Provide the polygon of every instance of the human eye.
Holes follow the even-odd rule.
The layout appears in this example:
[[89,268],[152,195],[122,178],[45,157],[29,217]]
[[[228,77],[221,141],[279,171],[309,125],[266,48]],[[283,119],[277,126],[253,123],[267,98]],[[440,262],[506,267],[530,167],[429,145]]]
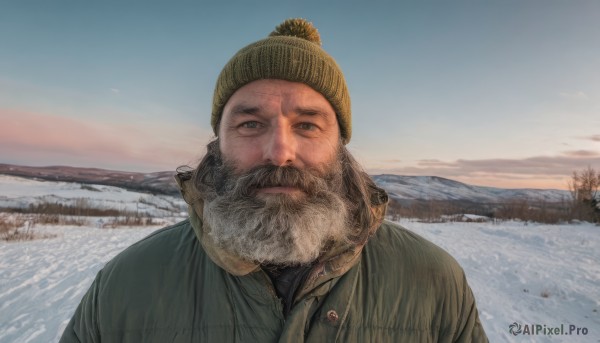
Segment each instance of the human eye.
[[318,127],[314,124],[312,123],[305,122],[301,123],[297,126],[302,130],[309,131],[313,131],[317,130]]
[[239,135],[246,136],[253,136],[261,134],[264,130],[263,130],[265,126],[262,122],[255,120],[249,120],[238,123],[235,127]]
[[244,122],[239,125],[240,128],[249,129],[256,129],[260,127],[260,123],[256,121],[246,121],[248,122]]

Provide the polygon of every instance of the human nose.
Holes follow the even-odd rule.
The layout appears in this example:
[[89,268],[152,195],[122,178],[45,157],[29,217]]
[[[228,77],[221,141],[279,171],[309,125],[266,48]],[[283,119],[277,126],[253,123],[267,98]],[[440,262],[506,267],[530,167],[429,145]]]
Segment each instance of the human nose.
[[267,142],[263,148],[264,150],[264,158],[266,163],[278,166],[292,165],[294,163],[296,155],[296,143],[293,134],[289,128],[282,126],[276,126],[271,131]]

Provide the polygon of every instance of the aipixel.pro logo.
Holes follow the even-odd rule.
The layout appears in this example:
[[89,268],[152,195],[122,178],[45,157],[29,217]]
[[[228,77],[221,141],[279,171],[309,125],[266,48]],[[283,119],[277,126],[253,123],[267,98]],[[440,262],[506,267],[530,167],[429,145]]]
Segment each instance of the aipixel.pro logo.
[[587,335],[589,331],[587,327],[579,327],[575,325],[569,324],[561,324],[557,326],[551,326],[540,324],[522,324],[517,322],[513,322],[513,323],[509,325],[509,333],[515,336],[520,335],[538,335],[551,336],[574,335]]
[[513,323],[509,325],[509,332],[513,335],[515,336],[521,333],[522,331],[522,329],[521,324],[517,323],[518,322],[513,322]]

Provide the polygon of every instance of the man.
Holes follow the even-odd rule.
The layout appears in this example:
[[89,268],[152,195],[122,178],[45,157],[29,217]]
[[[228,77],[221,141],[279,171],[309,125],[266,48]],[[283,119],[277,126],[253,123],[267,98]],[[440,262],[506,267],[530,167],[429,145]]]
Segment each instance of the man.
[[475,301],[461,268],[448,254],[425,239],[383,220],[387,199],[385,192],[374,184],[345,148],[351,137],[350,99],[343,74],[333,59],[320,46],[320,36],[311,24],[301,19],[290,19],[281,24],[269,37],[244,47],[227,63],[216,82],[211,123],[217,138],[208,145],[207,153],[194,172],[180,172],[176,177],[189,208],[189,220],[158,231],[124,251],[101,269],[64,332],[61,342],[487,342],[478,317]]

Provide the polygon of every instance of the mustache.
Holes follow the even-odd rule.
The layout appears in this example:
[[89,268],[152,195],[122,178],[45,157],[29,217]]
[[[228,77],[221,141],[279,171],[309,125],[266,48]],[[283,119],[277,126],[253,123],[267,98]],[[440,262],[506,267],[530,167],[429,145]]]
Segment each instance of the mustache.
[[[374,212],[371,206],[378,206],[383,209],[388,200],[387,194],[377,186],[343,145],[339,145],[338,158],[330,165],[323,165],[317,168],[299,170],[293,166],[277,167],[266,165],[254,168],[247,172],[236,172],[235,161],[224,161],[221,155],[218,138],[207,144],[207,152],[196,168],[184,175],[187,179],[191,179],[199,197],[208,203],[218,198],[233,204],[237,201],[244,201],[246,206],[254,210],[261,210],[266,203],[254,194],[258,187],[263,187],[277,185],[298,187],[305,192],[310,193],[306,200],[319,200],[327,199],[327,193],[336,193],[341,195],[344,202],[348,207],[349,215],[355,223],[349,236],[352,241],[359,242],[365,242],[377,222],[385,211]],[[277,172],[278,168],[296,170],[289,172]],[[287,197],[281,197],[280,201],[288,201]],[[255,174],[262,173],[268,176],[263,180],[261,174]],[[284,173],[287,177],[273,176]],[[298,176],[305,175],[310,181]],[[237,180],[240,176],[244,181]]]
[[316,171],[310,170],[302,170],[293,166],[260,165],[238,175],[233,175],[233,168],[226,165],[222,173],[218,173],[215,178],[215,189],[218,195],[222,195],[230,193],[243,197],[253,197],[259,189],[271,187],[292,187],[297,188],[309,195],[316,195],[327,188],[331,178],[330,176],[318,176]]

